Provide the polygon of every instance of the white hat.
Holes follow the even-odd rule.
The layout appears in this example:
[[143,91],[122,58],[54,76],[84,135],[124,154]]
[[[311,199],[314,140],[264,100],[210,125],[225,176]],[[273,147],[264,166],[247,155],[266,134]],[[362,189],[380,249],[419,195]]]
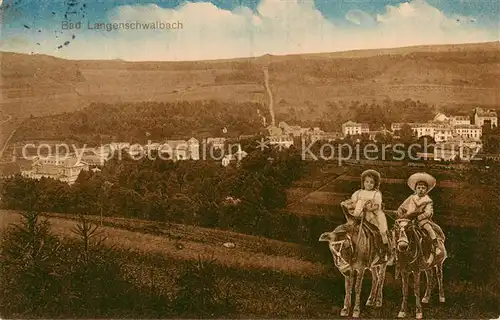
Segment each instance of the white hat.
[[409,177],[407,183],[410,188],[414,191],[415,191],[416,185],[418,182],[424,182],[427,184],[428,188],[427,192],[430,192],[436,185],[436,180],[434,177],[427,173],[421,172],[413,174]]

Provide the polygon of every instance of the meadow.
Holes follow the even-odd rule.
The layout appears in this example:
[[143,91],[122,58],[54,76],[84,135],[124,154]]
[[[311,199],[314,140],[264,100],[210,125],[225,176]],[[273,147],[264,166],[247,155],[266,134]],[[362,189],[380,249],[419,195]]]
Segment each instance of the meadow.
[[[216,230],[208,230],[175,225],[168,227],[158,226],[154,229],[150,222],[118,218],[106,218],[103,228],[98,229],[106,237],[105,246],[111,247],[113,260],[117,267],[115,276],[108,279],[105,288],[94,287],[95,297],[75,308],[74,302],[50,296],[59,303],[46,303],[42,309],[13,313],[8,313],[15,308],[15,301],[2,294],[2,316],[7,317],[124,317],[161,317],[166,318],[189,317],[280,318],[315,318],[338,317],[343,298],[343,279],[330,262],[314,261],[314,248]],[[491,318],[496,316],[500,310],[496,303],[498,296],[493,283],[483,277],[483,283],[462,277],[448,264],[445,271],[446,304],[438,305],[436,295],[424,310],[425,318]],[[396,315],[400,300],[399,282],[393,278],[393,268],[389,268],[385,290],[384,306],[380,309],[363,308],[363,316],[367,318],[391,318]],[[80,252],[78,236],[70,231],[78,224],[78,217],[64,217],[58,214],[48,214],[51,230],[64,243],[72,245],[73,252]],[[2,230],[8,223],[19,222],[20,216],[17,212],[1,211]],[[230,239],[237,245],[232,250],[221,245],[225,239]],[[79,291],[89,290],[83,287],[72,287],[74,295],[82,298]],[[214,294],[214,301],[199,302],[208,294]],[[366,282],[362,294],[366,300],[369,288]],[[171,230],[171,235],[158,234],[160,230]],[[188,293],[190,305],[181,299]],[[200,286],[205,286],[212,291],[203,292]],[[91,221],[98,222],[97,218],[87,217]],[[110,295],[102,293],[112,288]]]
[[[82,216],[87,223],[100,224],[98,210],[85,216],[67,212],[41,213],[50,223],[50,235],[44,243],[45,260],[18,253],[31,242],[22,243],[11,231],[3,232],[1,274],[3,284],[0,313],[6,318],[73,317],[167,318],[190,317],[271,318],[327,318],[338,317],[344,294],[343,278],[333,265],[331,255],[326,245],[317,241],[321,233],[331,230],[344,221],[337,203],[359,188],[359,173],[366,168],[353,166],[341,167],[313,162],[304,167],[304,173],[287,186],[285,206],[269,211],[264,224],[240,226],[234,230],[231,224],[218,223],[205,227],[195,221],[177,222],[171,219],[131,218],[128,213],[113,212],[113,216],[105,214],[99,232],[106,240],[92,242],[96,249],[85,249],[86,240],[77,232]],[[498,193],[492,184],[482,178],[486,175],[495,180],[493,172],[481,173],[435,170],[430,172],[438,178],[438,186],[430,193],[435,202],[435,219],[445,231],[449,257],[444,266],[446,303],[438,304],[435,295],[424,309],[425,318],[496,318],[499,312],[497,288],[500,282],[497,270],[500,262],[499,207]],[[383,175],[382,189],[387,209],[394,209],[410,193],[404,179],[418,168],[376,167]],[[393,318],[397,313],[401,297],[399,280],[394,279],[394,267],[389,267],[387,276],[383,309],[362,308],[362,316],[368,318]],[[8,223],[19,223],[22,211],[2,210],[0,214],[1,229],[5,231]],[[32,185],[33,198],[48,203],[40,185]],[[363,299],[367,299],[370,279],[367,275],[363,288]],[[81,180],[82,187],[90,188],[92,180]],[[32,295],[34,285],[43,295]],[[28,301],[37,308],[23,309]],[[234,243],[234,249],[223,245],[228,242]],[[234,176],[231,181],[238,182],[240,178]],[[41,267],[33,269],[37,261]],[[33,270],[39,277],[32,278]],[[410,295],[410,308],[414,301]],[[247,216],[251,211],[240,212]],[[245,165],[252,169],[252,162]],[[204,209],[196,214],[204,215]]]

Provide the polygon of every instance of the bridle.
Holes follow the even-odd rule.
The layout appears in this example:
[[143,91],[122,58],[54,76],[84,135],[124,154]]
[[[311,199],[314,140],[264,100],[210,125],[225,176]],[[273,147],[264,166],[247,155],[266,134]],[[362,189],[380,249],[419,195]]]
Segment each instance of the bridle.
[[[332,241],[332,250],[334,253],[336,259],[335,260],[337,261],[335,261],[337,265],[345,264],[349,264],[342,256],[342,251],[344,247],[344,243],[347,241],[351,242],[352,244],[351,237],[348,235],[346,235],[346,239],[336,241]],[[340,245],[339,249],[337,249],[337,246]]]
[[[395,246],[396,244],[396,250],[401,253],[407,253],[410,251],[403,251],[399,249],[399,245],[400,243],[405,244],[408,248],[409,250],[410,246],[410,245],[408,237],[405,229],[407,225],[408,226],[413,226],[412,222],[410,219],[402,218],[401,219],[397,219],[395,220],[396,224],[395,225],[397,226],[399,234],[397,238],[395,239],[396,241]],[[418,257],[418,249],[417,249],[414,256],[409,264],[410,264],[416,261]]]

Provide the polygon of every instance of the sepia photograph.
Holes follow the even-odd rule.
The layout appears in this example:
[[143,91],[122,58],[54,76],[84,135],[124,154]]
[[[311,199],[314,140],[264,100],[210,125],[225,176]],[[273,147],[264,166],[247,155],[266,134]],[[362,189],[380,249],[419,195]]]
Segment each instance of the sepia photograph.
[[500,133],[500,2],[493,0],[0,0],[0,318],[5,319],[418,319],[498,319],[500,315]]

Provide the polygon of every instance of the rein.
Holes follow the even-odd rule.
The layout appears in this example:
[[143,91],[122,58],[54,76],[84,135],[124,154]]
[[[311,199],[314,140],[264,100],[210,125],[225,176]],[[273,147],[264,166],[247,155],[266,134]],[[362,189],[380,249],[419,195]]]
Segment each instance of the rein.
[[[351,243],[351,248],[353,245],[351,239],[349,235],[346,235],[347,239],[337,241],[333,241],[333,248],[332,248],[334,252],[336,257],[342,261],[338,261],[338,263],[350,264],[350,262],[347,262],[342,256],[342,250],[346,241],[350,241]],[[335,246],[339,244],[340,244],[340,248],[337,250]]]
[[[411,248],[411,244],[415,241],[415,251],[414,255],[408,265],[410,265],[416,262],[419,256],[419,251],[422,252],[422,247],[421,245],[422,239],[418,239],[418,234],[416,230],[415,231],[415,226],[412,224],[405,233],[408,240],[409,249]],[[413,241],[410,241],[410,239],[408,236],[408,232],[410,232],[410,230],[413,234]],[[399,250],[399,253],[405,255],[407,257],[409,252],[400,252]],[[397,245],[397,240],[396,242],[396,247]]]
[[414,226],[412,226],[413,231],[415,238],[414,240],[418,243],[416,243],[416,248],[414,257],[413,258],[409,264],[413,264],[418,258],[419,254],[419,249],[422,253],[422,249],[421,244],[422,239],[416,239],[418,238],[417,233],[414,229]]

